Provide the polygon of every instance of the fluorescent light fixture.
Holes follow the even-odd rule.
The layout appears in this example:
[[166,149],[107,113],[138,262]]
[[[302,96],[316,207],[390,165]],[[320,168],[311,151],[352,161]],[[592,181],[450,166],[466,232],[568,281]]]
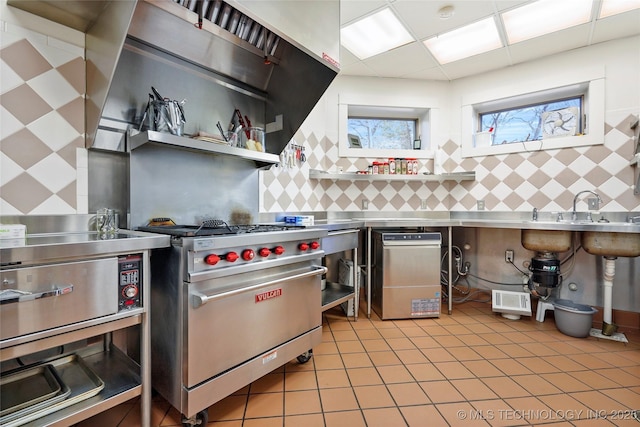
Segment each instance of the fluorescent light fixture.
[[491,17],[423,41],[424,43],[440,64],[444,64],[482,53],[502,47],[502,43],[500,39],[494,19]]
[[621,13],[640,8],[640,0],[602,0],[601,9],[599,14],[599,18],[603,18]]
[[590,21],[592,6],[592,0],[570,1],[546,0],[540,0],[533,3],[504,12],[502,18],[509,43],[512,44],[585,23]]
[[341,29],[341,44],[361,60],[368,58],[414,41],[414,39],[403,26],[390,9],[386,8],[363,19],[348,25]]

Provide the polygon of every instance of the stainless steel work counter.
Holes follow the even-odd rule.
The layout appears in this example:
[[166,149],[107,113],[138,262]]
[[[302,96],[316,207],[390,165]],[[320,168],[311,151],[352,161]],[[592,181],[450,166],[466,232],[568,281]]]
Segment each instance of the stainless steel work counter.
[[19,262],[23,263],[38,262],[38,263],[61,259],[81,257],[85,258],[98,256],[106,254],[128,253],[170,246],[170,236],[126,230],[121,230],[114,234],[107,236],[101,236],[96,232],[77,232],[30,234],[24,239],[0,240],[0,256],[3,264]]

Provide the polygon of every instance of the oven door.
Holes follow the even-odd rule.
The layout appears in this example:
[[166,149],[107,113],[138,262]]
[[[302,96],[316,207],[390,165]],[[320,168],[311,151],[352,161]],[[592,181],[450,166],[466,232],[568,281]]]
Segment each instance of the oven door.
[[[188,284],[185,288],[188,292],[185,302],[186,316],[184,329],[185,349],[185,362],[183,368],[184,385],[189,388],[237,366],[313,329],[322,326],[320,277],[327,269],[305,262],[293,265],[276,267]],[[281,361],[274,368],[288,361]]]
[[0,337],[2,341],[40,332],[46,335],[51,330],[65,326],[71,327],[80,322],[116,313],[118,309],[118,259],[114,257],[103,259],[10,269],[0,272],[2,286],[0,294]]

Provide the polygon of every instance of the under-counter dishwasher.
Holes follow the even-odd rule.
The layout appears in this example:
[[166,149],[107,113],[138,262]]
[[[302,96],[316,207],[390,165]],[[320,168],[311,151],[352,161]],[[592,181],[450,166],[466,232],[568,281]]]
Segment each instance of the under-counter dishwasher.
[[373,310],[382,319],[398,319],[439,317],[441,303],[440,262],[442,238],[440,232],[388,232],[380,230],[373,230],[372,237],[374,261],[373,265],[371,297]]

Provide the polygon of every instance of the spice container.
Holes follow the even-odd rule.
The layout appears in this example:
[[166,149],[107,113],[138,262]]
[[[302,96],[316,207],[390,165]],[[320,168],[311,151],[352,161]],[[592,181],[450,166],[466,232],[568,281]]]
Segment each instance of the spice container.
[[377,162],[373,162],[372,167],[372,174],[379,174],[379,163]]
[[394,158],[389,158],[389,173],[391,174],[395,174],[396,172],[396,162]]

